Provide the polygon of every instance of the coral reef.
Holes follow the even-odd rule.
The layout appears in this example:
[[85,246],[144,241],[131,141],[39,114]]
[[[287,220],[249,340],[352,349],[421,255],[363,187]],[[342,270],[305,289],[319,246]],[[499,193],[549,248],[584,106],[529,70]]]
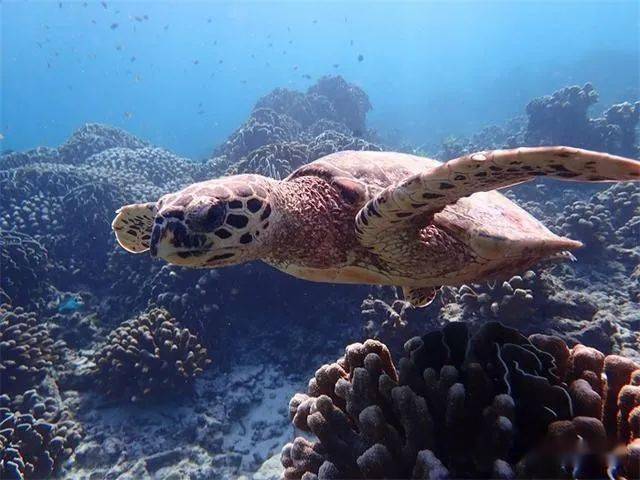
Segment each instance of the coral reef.
[[628,156],[634,156],[638,153],[635,144],[635,129],[640,119],[640,102],[614,105],[605,111],[602,117],[594,119],[589,118],[588,113],[589,107],[598,102],[598,94],[591,84],[587,83],[582,87],[575,86],[563,88],[549,96],[544,96],[533,100],[527,105],[526,109],[529,120],[524,138],[526,143],[530,145],[571,145]]
[[0,395],[0,479],[31,479],[50,478],[58,472],[62,464],[73,452],[80,442],[82,434],[80,426],[73,420],[70,412],[51,397],[43,397],[34,390],[29,390],[12,398],[6,394]]
[[365,122],[367,112],[372,108],[367,95],[363,90],[356,86],[347,82],[341,76],[326,76],[319,79],[316,84],[309,88],[308,94],[312,96],[318,95],[329,99],[336,116],[331,120],[339,121],[348,127],[357,136],[363,136],[366,129]]
[[[256,263],[218,270],[195,270],[166,265],[145,255],[130,255],[117,246],[109,227],[115,209],[126,203],[152,200],[193,182],[228,173],[256,172],[282,179],[302,164],[342,149],[381,150],[364,122],[370,106],[365,93],[338,77],[322,79],[305,93],[279,88],[259,101],[247,121],[204,163],[184,159],[115,128],[87,124],[57,149],[45,147],[0,155],[0,248],[1,254],[0,301],[26,308],[0,308],[0,369],[3,395],[0,399],[0,477],[44,478],[55,474],[93,478],[231,478],[250,473],[289,439],[285,402],[324,358],[335,358],[343,345],[362,334],[357,318],[365,318],[364,331],[401,355],[407,338],[463,318],[472,329],[498,319],[528,334],[542,332],[560,337],[570,346],[580,343],[640,360],[637,303],[640,298],[638,185],[622,184],[604,189],[540,184],[514,188],[512,197],[554,230],[585,242],[585,249],[576,252],[579,262],[494,283],[448,290],[426,309],[416,309],[396,297],[390,289],[305,283]],[[500,340],[488,335],[471,349],[477,357],[460,360],[462,347],[450,348],[456,359],[432,361],[416,374],[411,362],[419,356],[445,358],[445,348],[462,334],[447,327],[444,344],[435,336],[409,342],[411,347],[395,371],[379,342],[351,349],[339,368],[324,368],[312,396],[301,402],[310,408],[306,421],[301,409],[297,420],[325,436],[313,445],[297,439],[291,448],[288,475],[298,477],[306,470],[304,457],[317,462],[306,477],[341,472],[370,477],[386,468],[389,457],[397,467],[394,474],[441,475],[474,470],[494,477],[518,469],[516,460],[537,457],[539,465],[558,466],[528,444],[553,433],[554,447],[570,448],[574,431],[586,439],[584,415],[602,418],[608,440],[620,435],[619,467],[631,474],[629,456],[637,451],[634,389],[639,378],[615,374],[616,357],[606,357],[601,367],[591,365],[592,350],[577,346],[570,350],[571,362],[561,362],[565,344],[531,337],[537,351],[511,332]],[[560,92],[554,100],[540,99],[531,114],[499,127],[488,127],[469,138],[451,138],[444,146],[443,159],[487,148],[522,145],[528,132],[544,143],[552,139],[576,138],[581,146],[597,145],[612,152],[635,156],[638,104],[623,103],[607,109],[597,118],[588,118],[589,99]],[[564,410],[541,379],[530,383],[533,369],[536,376],[568,392],[574,412],[555,424],[522,392],[536,388],[556,412]],[[118,401],[104,391],[137,399],[153,399],[190,383],[189,393],[141,405]],[[459,436],[461,384],[465,391],[463,406],[479,405],[469,423],[469,439]],[[547,108],[566,116],[562,124],[545,125],[542,120]],[[497,355],[506,362],[512,407],[505,393]],[[565,372],[553,376],[541,350],[548,350]],[[530,410],[544,430],[529,432],[522,412]],[[494,391],[477,400],[474,393],[483,392],[477,365]],[[214,368],[205,369],[204,346],[216,355]],[[602,368],[615,381],[613,386],[596,381]],[[498,452],[512,433],[512,448],[498,461]],[[79,445],[79,430],[69,411],[90,435]],[[169,310],[151,310],[117,327],[151,304]],[[609,413],[601,417],[596,411],[598,394]],[[324,428],[341,422],[343,438]],[[430,452],[418,444],[432,430]],[[430,426],[420,415],[424,404],[433,418]],[[484,341],[497,345],[495,354],[480,348]],[[475,446],[476,438],[491,439],[487,446]],[[352,455],[344,465],[334,459],[338,456]],[[187,358],[177,368],[173,354]],[[360,306],[353,299],[371,294]],[[331,375],[342,378],[336,391]],[[165,341],[178,349],[167,352]],[[573,364],[590,363],[586,370]]]
[[136,149],[144,147],[149,144],[118,128],[94,123],[85,125],[76,131],[58,150],[59,156],[63,163],[82,163],[92,155],[114,147],[123,147],[131,149]]
[[[406,353],[396,368],[385,345],[373,340],[347,346],[344,356],[335,363],[322,366],[310,381],[307,394],[297,394],[290,401],[290,415],[294,426],[317,436],[315,443],[300,436],[283,448],[284,479],[341,478],[574,478],[593,478],[605,476],[608,468],[617,467],[617,475],[633,478],[636,471],[637,438],[640,434],[635,421],[640,402],[635,386],[640,375],[639,365],[623,357],[605,356],[596,350],[579,345],[571,349],[557,337],[535,335],[528,339],[516,330],[492,322],[484,325],[472,336],[464,323],[451,323],[443,328],[409,340],[405,346]],[[605,452],[619,445],[615,450],[619,458],[613,465]],[[602,372],[606,373],[606,382],[599,380]]]
[[229,168],[226,174],[231,174],[248,172],[255,173],[278,179],[282,179],[288,176],[291,172],[309,161],[309,153],[307,145],[294,141],[292,142],[284,142],[270,143],[255,149]]
[[20,307],[13,308],[8,305],[0,305],[0,383],[2,387],[2,393],[13,395],[34,386],[43,380],[58,355],[57,351],[61,345],[50,338],[47,328],[37,320],[35,313],[26,312]]
[[439,312],[444,302],[442,291],[435,300],[426,308],[416,308],[408,302],[397,297],[397,295],[390,296],[379,293],[375,296],[370,293],[361,303],[361,315],[364,323],[363,332],[366,337],[378,340],[385,344],[393,354],[400,353],[407,339],[419,335],[426,330],[430,330],[441,326],[442,321],[439,317]]
[[206,349],[199,344],[196,337],[186,328],[181,328],[174,318],[165,309],[153,308],[129,321],[125,322],[108,336],[106,343],[97,352],[95,358],[96,367],[95,371],[102,388],[110,395],[127,397],[132,401],[179,391],[192,382],[195,377],[201,374],[210,362]]
[[[640,187],[631,183],[620,183],[612,186],[603,191],[597,193],[587,200],[578,200],[566,206],[557,220],[556,226],[563,234],[572,238],[576,238],[583,242],[585,246],[576,252],[577,257],[586,259],[604,264],[614,258],[627,260],[626,264],[632,265],[640,259],[640,251],[638,247],[638,238],[640,238]],[[610,214],[615,211],[615,215]]]
[[42,244],[27,234],[0,229],[0,261],[2,268],[2,273],[0,277],[0,287],[14,303],[27,306],[36,303],[38,299],[45,294],[47,286],[46,282],[48,271],[50,267],[47,253]]
[[568,145],[633,157],[638,155],[636,128],[640,120],[640,102],[631,103],[627,102],[610,106],[600,117],[594,118],[589,117],[589,108],[598,102],[599,95],[593,86],[587,82],[583,87],[575,86],[566,87],[551,94],[533,99],[526,106],[526,120],[522,117],[517,117],[509,121],[503,126],[490,126],[469,137],[460,137],[452,136],[445,138],[436,157],[444,160],[487,149],[512,148],[517,146]]
[[257,173],[283,179],[299,166],[327,154],[342,150],[381,150],[381,148],[365,139],[367,135],[365,124],[366,114],[371,107],[367,95],[358,87],[347,82],[341,77],[323,77],[305,93],[280,88],[276,89],[259,100],[249,118],[229,139],[214,152],[214,158],[207,162],[205,169],[211,175],[238,173]]

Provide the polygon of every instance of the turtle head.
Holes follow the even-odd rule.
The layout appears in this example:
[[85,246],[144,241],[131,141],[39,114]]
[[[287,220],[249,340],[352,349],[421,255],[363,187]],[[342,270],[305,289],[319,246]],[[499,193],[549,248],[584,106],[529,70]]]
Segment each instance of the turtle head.
[[154,203],[129,205],[119,210],[113,225],[118,241],[126,250],[137,253],[149,250],[152,257],[162,258],[170,263],[185,266],[211,268],[242,263],[260,258],[264,250],[264,239],[271,219],[272,209],[269,199],[272,184],[276,181],[254,175],[238,175],[194,184],[178,192],[165,195]]

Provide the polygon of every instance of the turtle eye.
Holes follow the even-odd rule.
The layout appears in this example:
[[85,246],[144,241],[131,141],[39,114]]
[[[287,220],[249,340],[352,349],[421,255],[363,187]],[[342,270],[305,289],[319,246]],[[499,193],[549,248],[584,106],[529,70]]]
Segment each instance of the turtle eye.
[[226,214],[227,208],[225,203],[217,202],[216,203],[210,204],[199,205],[189,212],[186,221],[187,225],[192,231],[199,232],[211,232],[223,224]]

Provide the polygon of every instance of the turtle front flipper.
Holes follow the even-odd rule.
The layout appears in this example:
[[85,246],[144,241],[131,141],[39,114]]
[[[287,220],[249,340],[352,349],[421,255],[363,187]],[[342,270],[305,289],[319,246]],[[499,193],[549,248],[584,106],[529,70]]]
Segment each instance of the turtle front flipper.
[[407,224],[416,215],[435,213],[460,199],[476,192],[493,190],[514,185],[542,176],[565,180],[591,182],[640,181],[640,162],[622,157],[570,147],[537,147],[478,152],[458,158],[409,177],[384,189],[362,207],[356,218],[356,230],[362,245],[384,256],[387,246],[379,241],[381,234],[390,229],[397,229],[400,223]]
[[408,302],[414,307],[418,308],[425,307],[431,304],[435,298],[437,294],[439,288],[431,287],[418,288],[414,287],[406,287],[402,287],[404,299]]
[[141,253],[147,251],[150,247],[150,242],[152,230],[156,212],[156,202],[151,202],[147,203],[126,205],[116,211],[117,214],[112,223],[112,229],[114,230],[118,243],[126,250],[133,253]]

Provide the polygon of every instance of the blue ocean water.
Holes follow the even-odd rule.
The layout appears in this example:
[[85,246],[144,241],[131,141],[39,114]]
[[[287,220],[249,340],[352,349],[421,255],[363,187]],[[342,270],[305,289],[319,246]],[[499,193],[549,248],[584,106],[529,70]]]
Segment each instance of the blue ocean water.
[[639,3],[634,1],[593,2],[567,1],[338,2],[204,1],[196,2],[112,1],[102,2],[3,1],[1,5],[2,37],[2,149],[21,150],[39,145],[57,145],[82,124],[96,121],[118,126],[184,156],[203,159],[244,120],[257,99],[277,86],[303,90],[325,74],[339,74],[365,89],[374,107],[368,118],[370,126],[417,143],[433,142],[448,135],[468,133],[488,123],[500,122],[520,112],[529,99],[571,84],[595,83],[604,105],[637,96],[639,80]]

